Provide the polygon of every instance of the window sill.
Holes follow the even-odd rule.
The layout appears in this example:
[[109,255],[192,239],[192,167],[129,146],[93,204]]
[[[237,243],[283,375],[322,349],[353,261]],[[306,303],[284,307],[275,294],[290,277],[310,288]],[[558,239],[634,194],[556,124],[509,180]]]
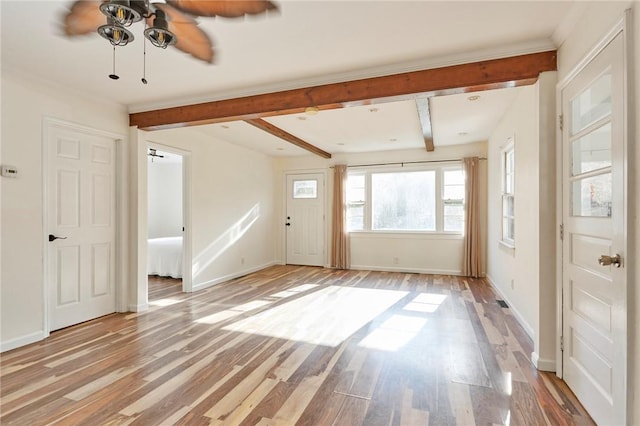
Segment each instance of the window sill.
[[511,243],[503,241],[504,240],[498,240],[498,245],[503,249],[513,255],[515,252],[515,245]]
[[452,232],[435,232],[407,231],[350,231],[349,234],[354,238],[383,239],[414,239],[437,240],[462,240],[464,234]]

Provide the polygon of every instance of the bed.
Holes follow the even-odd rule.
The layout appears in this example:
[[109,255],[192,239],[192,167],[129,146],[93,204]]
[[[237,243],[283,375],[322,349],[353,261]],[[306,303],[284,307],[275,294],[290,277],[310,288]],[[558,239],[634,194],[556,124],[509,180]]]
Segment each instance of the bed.
[[175,278],[182,278],[182,266],[183,256],[182,237],[165,237],[163,238],[153,238],[148,240],[148,275],[152,275],[165,276]]

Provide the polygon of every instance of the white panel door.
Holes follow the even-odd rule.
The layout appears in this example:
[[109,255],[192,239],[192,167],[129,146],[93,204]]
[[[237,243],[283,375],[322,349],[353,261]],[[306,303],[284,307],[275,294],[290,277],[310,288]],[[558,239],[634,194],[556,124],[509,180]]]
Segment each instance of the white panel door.
[[115,312],[115,141],[109,138],[91,134],[52,123],[48,128],[47,138],[48,164],[48,260],[47,265],[50,331],[55,330]]
[[324,174],[301,174],[299,175],[287,175],[287,200],[286,235],[287,254],[286,263],[298,265],[323,266],[325,241],[324,234],[325,206],[324,199]]
[[[624,102],[623,43],[622,34],[618,34],[562,91],[563,137],[563,217],[564,227],[563,250],[563,377],[597,423],[604,425],[625,424],[626,326],[626,288],[623,257],[625,248],[624,201]],[[621,256],[621,264],[616,263],[616,253]]]

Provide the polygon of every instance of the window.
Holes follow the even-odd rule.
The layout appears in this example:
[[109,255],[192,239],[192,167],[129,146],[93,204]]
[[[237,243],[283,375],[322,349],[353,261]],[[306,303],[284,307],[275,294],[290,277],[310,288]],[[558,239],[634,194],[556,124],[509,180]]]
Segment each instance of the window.
[[417,172],[389,173],[375,173],[371,174],[372,202],[372,230],[406,230],[435,231],[436,227],[435,206],[435,171],[421,171]]
[[349,174],[347,181],[347,230],[364,230],[365,222],[365,175],[361,174]]
[[448,231],[463,232],[464,228],[464,208],[465,186],[465,178],[463,170],[458,169],[456,170],[444,170],[443,175],[443,196],[442,194],[444,225],[443,230]]
[[515,156],[513,139],[512,138],[502,152],[501,159],[502,157],[502,242],[512,247],[515,246],[515,212],[514,208],[515,200]]
[[382,171],[359,171],[349,173],[347,184],[347,222],[349,231],[366,231],[447,232],[462,233],[464,226],[464,173],[461,167],[452,167],[433,167],[414,170]]
[[317,198],[317,180],[293,180],[293,199],[308,198]]

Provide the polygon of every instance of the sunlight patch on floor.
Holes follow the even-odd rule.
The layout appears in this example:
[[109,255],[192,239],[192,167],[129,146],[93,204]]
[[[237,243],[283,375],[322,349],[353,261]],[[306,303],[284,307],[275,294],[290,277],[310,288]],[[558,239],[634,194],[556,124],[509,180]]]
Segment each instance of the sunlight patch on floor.
[[278,306],[224,327],[225,330],[262,335],[335,347],[376,317],[388,309],[409,293],[405,291],[385,290],[334,286],[330,286],[320,290]]
[[149,301],[149,305],[152,306],[165,307],[173,305],[182,302],[182,300],[173,299],[167,298],[169,299],[161,299]]
[[403,308],[404,310],[416,312],[427,313],[432,313],[436,311],[444,301],[447,297],[447,295],[439,294],[425,293],[421,293]]
[[373,349],[388,351],[396,351],[402,348],[417,336],[426,323],[428,319],[419,317],[403,315],[394,315],[384,322],[361,341],[358,346]]
[[215,324],[223,321],[227,319],[235,317],[249,311],[260,308],[270,304],[274,302],[263,300],[257,300],[241,305],[235,306],[235,307],[206,316],[195,321],[195,322],[199,323],[208,324]]
[[271,297],[280,298],[285,298],[290,297],[315,288],[320,285],[314,284],[304,284],[299,286],[298,286],[270,295]]

